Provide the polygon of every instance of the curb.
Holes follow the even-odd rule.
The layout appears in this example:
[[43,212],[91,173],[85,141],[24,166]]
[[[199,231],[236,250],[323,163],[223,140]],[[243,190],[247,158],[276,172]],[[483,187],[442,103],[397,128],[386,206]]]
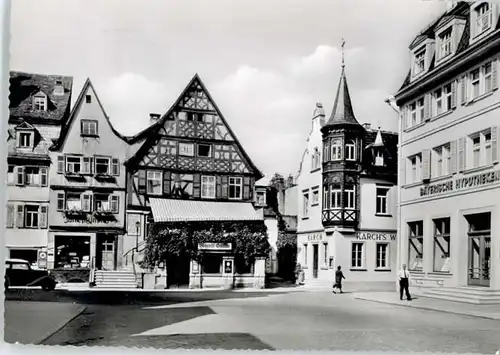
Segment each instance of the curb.
[[51,337],[58,332],[72,321],[82,314],[86,309],[86,307],[82,306],[80,310],[72,317],[69,319],[64,321],[57,327],[55,331],[51,331],[50,334],[49,334],[42,339],[38,341],[33,343],[35,345],[40,345]]
[[439,309],[424,306],[416,305],[411,305],[388,302],[389,301],[376,300],[362,297],[358,296],[354,296],[353,298],[366,301],[397,306],[409,308],[422,309],[426,310],[431,311],[446,313],[473,317],[486,319],[500,321],[500,319],[498,318],[481,315],[466,313],[454,311]]

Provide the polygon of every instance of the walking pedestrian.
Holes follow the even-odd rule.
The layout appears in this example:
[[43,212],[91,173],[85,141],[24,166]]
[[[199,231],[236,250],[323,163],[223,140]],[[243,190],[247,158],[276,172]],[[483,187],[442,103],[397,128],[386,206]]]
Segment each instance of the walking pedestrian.
[[408,301],[411,301],[411,296],[409,292],[409,273],[406,268],[406,264],[402,264],[402,267],[398,274],[400,290],[400,300],[403,300],[403,292],[404,292]]
[[337,270],[335,273],[335,283],[333,286],[333,293],[336,294],[335,289],[336,288],[340,289],[340,293],[343,293],[342,288],[342,279],[346,279],[345,278],[342,271],[341,270],[341,266],[339,266],[338,265]]

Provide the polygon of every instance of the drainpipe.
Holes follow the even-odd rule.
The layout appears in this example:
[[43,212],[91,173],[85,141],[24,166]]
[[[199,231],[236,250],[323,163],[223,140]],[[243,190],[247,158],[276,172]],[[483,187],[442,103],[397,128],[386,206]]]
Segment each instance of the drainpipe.
[[[397,223],[396,239],[397,245],[397,265],[396,272],[399,272],[400,267],[402,263],[403,251],[403,246],[401,233],[403,229],[401,225],[401,186],[400,165],[402,160],[401,157],[401,150],[402,124],[402,114],[400,108],[396,104],[394,96],[390,96],[390,97],[384,100],[398,115],[398,145],[397,154],[398,158],[397,183],[397,215],[396,213]],[[394,281],[396,284],[396,290],[399,288],[397,276]]]

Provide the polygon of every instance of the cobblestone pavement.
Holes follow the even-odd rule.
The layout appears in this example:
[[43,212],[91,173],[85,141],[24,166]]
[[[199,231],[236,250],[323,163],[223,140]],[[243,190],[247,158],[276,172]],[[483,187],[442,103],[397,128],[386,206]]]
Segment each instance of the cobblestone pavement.
[[191,302],[175,303],[169,302],[147,305],[89,305],[86,312],[48,340],[43,344],[78,345],[113,345],[166,348],[278,349],[304,350],[309,349],[321,350],[420,351],[494,354],[500,347],[500,321],[384,304],[355,299],[352,294],[334,295],[329,292],[294,292],[286,294],[277,294],[260,297],[231,298],[217,299],[202,297],[197,301],[194,293]]

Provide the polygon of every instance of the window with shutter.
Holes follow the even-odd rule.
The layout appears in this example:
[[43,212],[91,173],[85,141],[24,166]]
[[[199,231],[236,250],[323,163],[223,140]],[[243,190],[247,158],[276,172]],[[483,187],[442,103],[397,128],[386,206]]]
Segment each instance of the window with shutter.
[[422,180],[429,180],[430,178],[431,169],[430,162],[431,153],[430,149],[426,149],[422,151]]
[[58,194],[57,192],[57,211],[64,211],[65,209],[65,195],[63,192],[59,192]]
[[40,206],[39,213],[39,227],[42,228],[47,228],[48,206]]
[[196,198],[200,198],[201,189],[200,174],[194,174],[193,177],[193,197]]
[[492,89],[494,90],[498,88],[498,77],[497,73],[498,69],[498,60],[493,60],[492,64],[492,74],[491,72]]
[[163,174],[163,194],[166,195],[170,195],[171,193],[171,172],[169,171],[164,171]]
[[466,158],[465,153],[466,155],[465,146],[465,137],[461,137],[458,141],[458,168],[459,172],[461,172],[465,170]]
[[8,204],[7,207],[7,215],[6,224],[6,228],[13,228],[14,226],[14,205],[10,204]]
[[64,174],[65,162],[65,157],[61,155],[60,154],[57,158],[57,173],[60,174]]
[[424,98],[424,116],[423,114],[424,121],[426,121],[430,120],[431,116],[431,109],[430,111],[431,105],[430,94],[426,94]]
[[25,178],[24,167],[22,166],[17,166],[16,169],[16,175],[15,173],[16,179],[16,185],[21,186],[23,186],[25,182]]
[[457,105],[457,84],[455,79],[451,84],[452,85],[451,90],[451,109],[455,109]]
[[455,140],[450,142],[450,171],[448,171],[452,174],[455,174],[457,171],[457,141]]
[[23,205],[19,205],[17,206],[16,221],[16,227],[19,228],[23,228],[24,226],[24,207]]
[[228,176],[222,176],[221,181],[222,184],[221,189],[221,198],[226,199],[229,197],[228,188],[229,183],[228,180]]
[[119,159],[114,158],[112,159],[111,168],[111,174],[114,176],[119,176],[120,174],[120,170]]
[[217,176],[216,179],[216,198],[219,199],[222,197],[222,193],[221,189],[222,187],[222,183],[221,176]]
[[92,158],[90,157],[83,157],[82,162],[82,171],[81,169],[82,174],[91,174],[92,172]]
[[244,200],[248,200],[250,197],[250,178],[248,177],[244,177],[243,182],[243,198]]
[[45,187],[46,186],[48,185],[48,170],[46,167],[42,167],[41,169],[40,167],[40,178],[41,186]]
[[110,197],[111,199],[110,203],[111,207],[111,212],[115,214],[119,213],[119,196],[115,195],[111,195]]

